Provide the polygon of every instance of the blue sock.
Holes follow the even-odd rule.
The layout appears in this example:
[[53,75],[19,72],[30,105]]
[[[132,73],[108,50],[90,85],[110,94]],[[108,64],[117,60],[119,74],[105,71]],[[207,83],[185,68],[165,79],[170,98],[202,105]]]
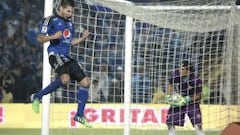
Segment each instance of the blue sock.
[[78,101],[78,106],[76,115],[82,117],[84,116],[84,112],[86,101],[87,103],[88,95],[88,88],[86,88],[80,87],[78,91],[77,97]]
[[63,85],[63,84],[60,78],[55,79],[53,82],[52,82],[45,88],[39,91],[34,95],[34,99],[37,98],[40,100],[42,99],[42,95],[43,96],[57,90],[57,88],[58,88]]

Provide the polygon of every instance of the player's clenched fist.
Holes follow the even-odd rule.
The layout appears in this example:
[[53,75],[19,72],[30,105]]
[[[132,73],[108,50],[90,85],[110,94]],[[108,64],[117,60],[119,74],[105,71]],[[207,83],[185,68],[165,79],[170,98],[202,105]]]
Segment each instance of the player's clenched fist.
[[89,31],[85,30],[85,32],[84,30],[82,34],[84,35],[81,35],[85,38],[87,38],[89,35],[90,34]]

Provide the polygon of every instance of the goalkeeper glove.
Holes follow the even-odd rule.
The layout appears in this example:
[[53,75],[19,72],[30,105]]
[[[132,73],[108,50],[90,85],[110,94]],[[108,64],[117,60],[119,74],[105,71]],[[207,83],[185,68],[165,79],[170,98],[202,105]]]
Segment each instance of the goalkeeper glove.
[[166,103],[171,104],[173,100],[171,95],[166,95],[165,99],[166,101]]
[[184,99],[186,104],[190,102],[192,100],[190,96],[185,96]]
[[182,97],[180,95],[176,94],[172,95],[166,95],[165,97],[166,103],[171,105],[172,106],[179,106],[182,104],[182,100],[180,103],[180,99],[182,99]]
[[191,101],[191,97],[187,96],[183,97],[182,96],[178,98],[178,100],[173,101],[171,104],[171,106],[176,107],[180,107],[185,105]]

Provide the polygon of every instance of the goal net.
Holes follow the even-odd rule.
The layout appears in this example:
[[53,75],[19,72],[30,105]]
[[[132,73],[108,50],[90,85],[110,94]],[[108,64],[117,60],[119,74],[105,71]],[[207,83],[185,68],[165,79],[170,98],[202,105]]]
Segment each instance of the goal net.
[[[61,88],[51,96],[50,119],[50,134],[89,134],[100,135],[105,134],[109,135],[114,134],[138,135],[155,134],[167,134],[167,129],[166,122],[169,105],[165,101],[165,94],[169,80],[173,72],[178,69],[183,60],[187,60],[191,63],[194,70],[191,74],[198,76],[202,81],[202,98],[200,102],[202,114],[202,122],[204,131],[209,134],[220,133],[227,124],[234,121],[239,121],[240,109],[238,106],[240,102],[240,96],[238,76],[239,62],[238,54],[239,34],[239,9],[235,4],[234,0],[193,0],[167,1],[147,3],[137,3],[121,0],[75,0],[75,7],[73,19],[77,37],[81,37],[81,32],[85,29],[90,32],[90,36],[85,42],[71,48],[71,53],[74,58],[79,61],[87,75],[91,77],[91,86],[89,90],[90,96],[86,107],[85,114],[88,121],[93,125],[92,129],[84,128],[81,124],[74,122],[73,117],[76,112],[77,102],[76,95],[78,83],[73,81],[66,86]],[[182,127],[177,127],[177,133],[186,135],[194,133],[194,129],[191,124],[189,117],[184,117],[185,125]],[[59,0],[54,0],[54,9],[58,6]]]

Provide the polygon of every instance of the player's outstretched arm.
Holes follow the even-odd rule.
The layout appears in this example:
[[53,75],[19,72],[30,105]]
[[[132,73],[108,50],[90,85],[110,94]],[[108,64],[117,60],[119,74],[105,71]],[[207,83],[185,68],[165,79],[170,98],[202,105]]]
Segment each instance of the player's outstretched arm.
[[37,41],[41,43],[43,43],[47,42],[51,40],[58,39],[62,37],[62,32],[61,31],[57,31],[54,35],[49,36],[49,35],[38,34],[37,37]]
[[72,42],[71,40],[71,45],[76,45],[84,41],[85,40],[87,40],[85,39],[89,36],[89,32],[88,31],[84,31],[83,34],[84,35],[80,38],[73,38]]

